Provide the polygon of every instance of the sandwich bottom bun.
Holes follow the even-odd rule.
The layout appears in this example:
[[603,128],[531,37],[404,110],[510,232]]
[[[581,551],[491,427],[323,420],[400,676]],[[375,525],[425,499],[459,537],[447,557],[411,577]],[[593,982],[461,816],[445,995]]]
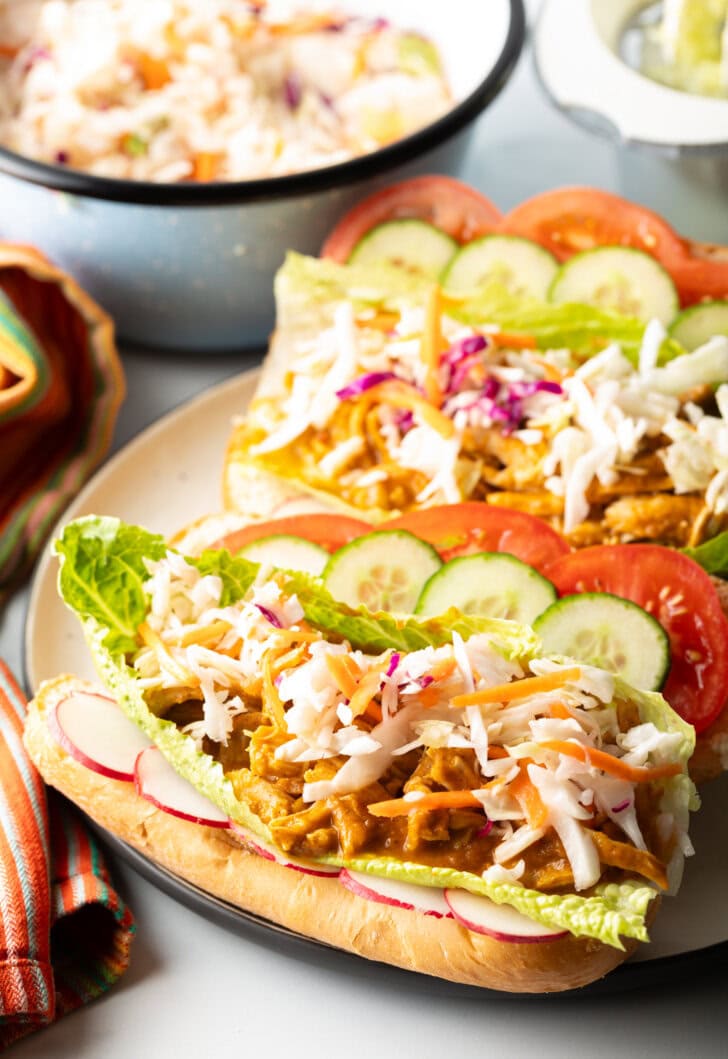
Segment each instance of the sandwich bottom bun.
[[[565,936],[537,943],[514,943],[471,932],[452,920],[368,900],[349,892],[333,877],[313,876],[278,864],[244,848],[228,831],[188,822],[159,809],[136,793],[133,784],[110,779],[80,764],[58,744],[47,723],[48,714],[62,700],[77,691],[92,691],[98,688],[65,674],[43,684],[29,707],[25,731],[25,746],[46,782],[66,795],[99,825],[178,876],[213,895],[290,930],[358,956],[463,984],[516,993],[549,993],[577,988],[601,978],[621,963],[638,945],[626,938],[623,952],[593,939]],[[651,902],[652,915],[660,901]]]

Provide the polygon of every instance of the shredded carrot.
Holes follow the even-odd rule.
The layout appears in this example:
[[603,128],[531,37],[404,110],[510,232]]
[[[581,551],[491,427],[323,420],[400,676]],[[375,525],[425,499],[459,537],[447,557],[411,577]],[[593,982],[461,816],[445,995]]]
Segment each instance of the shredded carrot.
[[533,335],[525,333],[507,332],[500,331],[489,333],[487,337],[493,342],[496,347],[503,347],[513,349],[537,349],[537,341]]
[[445,438],[451,438],[454,432],[454,423],[437,408],[417,392],[413,387],[394,381],[388,381],[371,388],[369,394],[376,394],[384,402],[394,407],[400,407],[413,412]]
[[451,701],[451,705],[457,709],[465,706],[508,702],[538,693],[550,691],[571,682],[577,681],[581,675],[581,670],[577,667],[555,671],[539,676],[514,681],[504,685],[499,685],[454,697]]
[[365,74],[367,69],[367,56],[370,40],[365,37],[355,50],[351,73],[351,77],[352,81],[357,80]]
[[424,387],[427,398],[438,409],[442,403],[443,394],[438,379],[438,373],[441,355],[443,351],[443,340],[441,324],[442,307],[439,287],[436,283],[430,290],[425,307],[425,318],[421,344],[421,355],[425,368]]
[[326,664],[341,693],[351,700],[357,689],[358,681],[361,677],[361,671],[350,655],[340,654],[325,654]]
[[270,714],[277,727],[285,730],[285,713],[282,701],[278,693],[272,672],[272,658],[270,652],[267,652],[262,664],[263,686],[263,693],[262,697],[264,709]]
[[307,649],[305,644],[301,644],[277,657],[271,667],[272,676],[277,676],[285,670],[303,661]]
[[417,699],[418,703],[422,708],[427,709],[433,708],[441,704],[442,696],[441,691],[437,686],[437,684],[433,682],[417,693]]
[[518,803],[523,812],[529,827],[536,830],[546,826],[548,819],[548,809],[544,803],[537,788],[533,783],[527,773],[527,763],[523,759],[519,763],[519,773],[509,784],[508,788]]
[[184,668],[171,654],[168,647],[161,638],[147,623],[143,621],[138,628],[138,632],[145,644],[150,647],[163,657],[170,674],[183,686],[199,686],[199,678]]
[[456,667],[456,662],[454,658],[445,658],[437,661],[433,664],[430,673],[435,681],[443,680],[452,674]]
[[587,747],[575,742],[562,740],[550,740],[539,743],[541,747],[573,758],[615,777],[636,783],[666,778],[680,774],[683,770],[681,765],[676,763],[653,766],[632,766],[604,751]]
[[16,57],[20,50],[20,47],[15,45],[0,43],[0,57],[12,59]]
[[369,317],[358,317],[355,321],[356,325],[362,328],[371,328],[387,332],[393,329],[399,321],[400,316],[397,312],[381,310]]
[[563,373],[560,371],[552,364],[542,357],[533,356],[531,359],[542,368],[544,372],[544,376],[547,381],[561,383],[565,377]]
[[214,180],[217,174],[220,158],[218,154],[211,152],[200,152],[193,157],[193,168],[192,179],[199,182],[210,182]]
[[151,90],[158,90],[165,86],[171,79],[170,71],[167,63],[163,60],[144,52],[139,55],[138,62],[139,70],[146,89]]
[[222,620],[216,620],[204,626],[194,629],[188,629],[176,637],[174,642],[181,646],[187,646],[191,644],[208,644],[214,642],[223,638],[226,633],[230,631],[231,627],[229,622]]
[[378,668],[373,668],[364,675],[359,682],[354,693],[350,696],[349,707],[354,717],[358,716],[366,712],[374,697],[380,690],[382,679],[382,671]]
[[[331,14],[326,14],[322,12],[317,13],[313,12],[309,14],[301,14],[287,21],[283,21],[267,24],[266,29],[272,36],[279,36],[305,34],[327,29],[336,23]],[[258,5],[262,8],[265,5]]]
[[383,716],[381,707],[373,698],[369,703],[366,708],[360,716],[369,718],[375,725],[382,721]]
[[435,792],[413,800],[402,798],[382,801],[370,804],[367,808],[371,815],[390,818],[407,814],[416,810],[482,808],[481,804],[471,791],[456,790],[452,791]]
[[505,748],[495,745],[488,745],[488,759],[502,759],[510,756]]
[[559,702],[555,702],[550,705],[549,712],[552,718],[567,720],[572,718],[572,714],[565,705]]

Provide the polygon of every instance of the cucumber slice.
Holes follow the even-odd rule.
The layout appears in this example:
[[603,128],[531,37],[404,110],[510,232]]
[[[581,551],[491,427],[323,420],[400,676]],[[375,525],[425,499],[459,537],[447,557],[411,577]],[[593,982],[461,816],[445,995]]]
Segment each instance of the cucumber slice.
[[549,300],[555,303],[584,303],[646,320],[656,318],[666,326],[675,318],[679,309],[679,300],[672,278],[656,260],[649,255],[633,248],[608,246],[582,252],[574,256],[560,268],[549,290]]
[[554,586],[534,569],[515,557],[501,553],[479,553],[450,560],[427,581],[417,602],[415,613],[427,616],[439,615],[453,606],[466,614],[514,620],[524,624],[531,624],[535,618],[553,603],[557,596]]
[[411,614],[424,584],[442,565],[442,560],[433,547],[407,531],[383,530],[364,535],[339,549],[331,556],[323,574],[324,584],[336,599],[353,607],[364,606],[372,612],[383,610]]
[[349,263],[366,264],[379,264],[384,262],[433,279],[438,279],[458,248],[458,244],[447,234],[429,223],[414,219],[401,219],[385,222],[374,227],[355,245],[348,259]]
[[493,279],[499,282],[515,295],[529,295],[545,301],[549,290],[559,268],[558,261],[548,250],[527,239],[514,236],[489,235],[477,239],[460,249],[447,267],[442,279],[443,286],[450,291],[463,291],[472,290]]
[[671,336],[679,342],[689,351],[693,351],[705,343],[711,338],[719,335],[728,337],[728,301],[709,301],[689,308],[681,312],[674,321],[669,330]]
[[238,554],[254,562],[272,566],[280,569],[305,572],[317,576],[321,575],[330,557],[329,553],[322,547],[301,537],[285,534],[273,534],[261,538],[243,547]]
[[607,593],[586,593],[564,597],[550,606],[534,623],[533,628],[541,636],[546,652],[565,655],[618,674],[632,686],[645,690],[660,690],[667,678],[670,666],[670,649],[667,634],[659,622],[635,603]]

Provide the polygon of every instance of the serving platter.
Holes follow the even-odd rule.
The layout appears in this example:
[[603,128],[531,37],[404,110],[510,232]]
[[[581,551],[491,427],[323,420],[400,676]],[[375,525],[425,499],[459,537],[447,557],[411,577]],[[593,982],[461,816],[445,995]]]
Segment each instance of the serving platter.
[[[113,515],[169,535],[196,518],[220,510],[222,462],[233,419],[243,413],[254,391],[258,375],[255,369],[221,384],[165,416],[134,439],[95,475],[65,513],[64,521],[86,514]],[[691,835],[697,854],[688,860],[680,895],[667,899],[653,929],[651,943],[606,979],[579,992],[590,995],[674,981],[725,965],[728,960],[728,812],[728,773],[702,789],[703,808],[694,816]],[[62,603],[56,591],[57,565],[48,548],[41,560],[33,583],[25,634],[25,667],[28,686],[34,691],[43,680],[67,671],[94,680],[94,669],[77,619]],[[333,955],[350,966],[366,962],[265,921],[196,888],[105,832],[106,842],[160,889],[212,920],[246,936],[268,934],[271,944],[290,943],[291,950],[315,962]],[[427,979],[445,991],[498,997],[504,994]],[[397,972],[410,979],[412,972]]]

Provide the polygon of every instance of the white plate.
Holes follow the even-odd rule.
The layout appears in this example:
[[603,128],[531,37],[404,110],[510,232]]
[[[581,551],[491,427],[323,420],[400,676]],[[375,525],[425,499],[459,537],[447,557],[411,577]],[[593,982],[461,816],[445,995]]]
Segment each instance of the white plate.
[[[169,535],[194,519],[220,509],[223,459],[233,418],[243,412],[252,395],[258,374],[252,371],[225,382],[164,417],[125,447],[91,480],[66,513],[64,521],[87,513],[114,515]],[[647,960],[687,953],[720,943],[728,946],[728,848],[728,774],[704,788],[704,807],[694,818],[692,836],[697,854],[687,862],[685,878],[678,898],[666,898],[652,933],[652,943],[640,949],[640,959]],[[56,590],[56,562],[47,551],[41,562],[33,584],[26,629],[26,677],[34,690],[42,680],[67,671],[94,678],[93,666],[76,617],[61,603]]]

